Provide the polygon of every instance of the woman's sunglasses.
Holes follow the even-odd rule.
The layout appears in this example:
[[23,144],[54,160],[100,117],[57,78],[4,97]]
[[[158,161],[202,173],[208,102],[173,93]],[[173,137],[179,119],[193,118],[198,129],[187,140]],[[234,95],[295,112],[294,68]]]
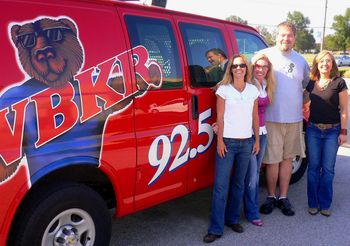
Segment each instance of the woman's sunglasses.
[[238,67],[242,68],[246,68],[247,66],[247,65],[243,63],[241,64],[232,64],[232,68],[235,69],[239,68]]

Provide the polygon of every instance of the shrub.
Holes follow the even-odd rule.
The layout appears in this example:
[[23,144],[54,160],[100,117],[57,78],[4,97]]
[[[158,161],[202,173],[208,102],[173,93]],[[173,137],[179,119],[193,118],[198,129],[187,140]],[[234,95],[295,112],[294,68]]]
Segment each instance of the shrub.
[[346,78],[350,78],[350,69],[345,70],[342,72],[344,72],[342,76],[342,77]]
[[346,78],[350,78],[350,68],[339,68],[340,76]]

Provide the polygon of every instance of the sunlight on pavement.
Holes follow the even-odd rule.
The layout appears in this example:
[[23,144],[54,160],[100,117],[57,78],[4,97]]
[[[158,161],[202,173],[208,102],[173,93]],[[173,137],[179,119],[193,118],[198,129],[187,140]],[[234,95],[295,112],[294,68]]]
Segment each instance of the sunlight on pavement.
[[349,144],[346,144],[344,147],[342,146],[339,147],[337,154],[339,155],[346,156],[350,156],[350,148]]

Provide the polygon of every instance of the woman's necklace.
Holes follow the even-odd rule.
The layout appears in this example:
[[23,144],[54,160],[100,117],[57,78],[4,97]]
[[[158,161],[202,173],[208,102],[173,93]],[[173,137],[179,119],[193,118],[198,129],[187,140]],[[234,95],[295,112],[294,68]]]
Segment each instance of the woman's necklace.
[[331,79],[328,79],[320,78],[318,82],[317,83],[318,86],[321,91],[323,91],[327,88],[331,81]]
[[245,87],[246,86],[244,82],[243,84],[238,86],[239,85],[234,84],[233,86],[238,92],[242,93],[245,88]]

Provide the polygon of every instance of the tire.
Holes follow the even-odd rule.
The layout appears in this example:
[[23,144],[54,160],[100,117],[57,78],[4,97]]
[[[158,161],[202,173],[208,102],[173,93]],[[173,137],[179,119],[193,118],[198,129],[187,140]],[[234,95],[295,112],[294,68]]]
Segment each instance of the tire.
[[291,184],[298,182],[303,176],[307,168],[307,160],[306,158],[302,158],[299,156],[295,156],[297,157],[293,159],[292,164],[292,174],[291,178],[290,183]]
[[104,201],[97,192],[87,186],[75,183],[63,183],[54,185],[39,192],[27,203],[26,209],[18,224],[15,234],[15,243],[10,245],[23,246],[52,246],[56,245],[103,246],[109,245],[111,233],[111,217]]
[[[308,162],[307,157],[305,158],[301,158],[300,156],[296,156],[292,161],[292,174],[290,182],[290,184],[293,184],[299,181],[303,176],[304,175],[307,168]],[[305,146],[305,154],[307,154],[307,146],[305,136],[307,125],[307,120],[306,122],[304,118],[303,123],[303,135]]]

